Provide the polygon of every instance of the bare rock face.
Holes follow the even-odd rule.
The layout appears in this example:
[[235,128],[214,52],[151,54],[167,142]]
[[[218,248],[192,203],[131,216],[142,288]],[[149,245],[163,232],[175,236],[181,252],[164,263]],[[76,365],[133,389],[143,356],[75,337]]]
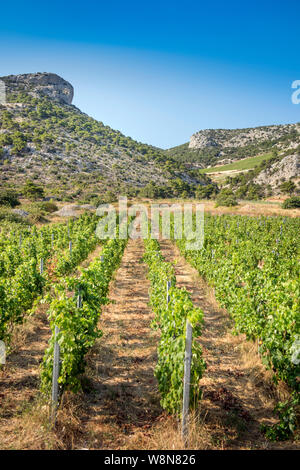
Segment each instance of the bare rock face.
[[76,211],[80,209],[80,207],[81,206],[69,204],[71,205],[66,205],[64,206],[59,210],[53,213],[53,215],[59,216],[62,217],[77,217],[78,215]]
[[214,134],[212,130],[207,129],[207,130],[200,131],[193,135],[190,139],[189,148],[201,149],[209,147],[213,147],[218,145],[215,139],[215,138]]
[[21,209],[13,209],[12,212],[17,215],[23,218],[25,218],[29,216],[29,213],[28,212]]
[[9,92],[25,91],[35,97],[47,96],[54,100],[64,104],[71,104],[74,94],[74,90],[71,84],[56,74],[50,73],[31,73],[33,74],[12,75],[4,77],[0,77],[5,83],[8,91]]
[[278,187],[282,181],[287,181],[291,179],[296,179],[300,177],[300,155],[288,155],[278,162],[275,162],[271,167],[264,170],[254,179],[254,183],[257,183],[261,185],[265,185],[270,184],[275,190],[275,192],[279,192]]

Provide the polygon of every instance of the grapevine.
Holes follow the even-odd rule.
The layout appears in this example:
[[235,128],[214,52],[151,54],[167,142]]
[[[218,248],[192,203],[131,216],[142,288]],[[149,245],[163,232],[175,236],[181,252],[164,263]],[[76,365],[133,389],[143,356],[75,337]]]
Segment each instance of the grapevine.
[[[158,362],[154,372],[158,382],[159,390],[161,394],[161,406],[169,412],[179,415],[181,411],[183,392],[184,359],[185,351],[185,336],[186,320],[189,320],[193,328],[191,383],[191,392],[190,399],[191,405],[195,405],[201,396],[199,383],[205,368],[205,364],[202,358],[202,349],[197,339],[201,334],[203,319],[203,313],[201,309],[195,308],[187,291],[176,287],[176,279],[173,265],[165,261],[161,253],[158,241],[148,238],[145,242],[145,254],[144,258],[149,268],[149,277],[151,285],[150,296],[150,302],[155,314],[155,319],[152,326],[160,329],[161,336],[158,348]],[[168,304],[166,300],[166,289],[167,281],[171,281],[171,287],[169,291],[170,299]]]
[[[186,239],[177,240],[177,244],[182,254],[214,288],[216,298],[229,313],[234,320],[236,333],[244,333],[249,340],[258,340],[260,353],[263,363],[274,372],[274,381],[284,381],[293,392],[291,405],[299,404],[299,357],[300,353],[299,342],[300,312],[300,280],[299,257],[300,253],[299,236],[300,228],[299,219],[268,218],[264,217],[256,218],[240,216],[205,216],[205,237],[203,249],[196,251],[186,249]],[[294,427],[289,424],[290,430]]]

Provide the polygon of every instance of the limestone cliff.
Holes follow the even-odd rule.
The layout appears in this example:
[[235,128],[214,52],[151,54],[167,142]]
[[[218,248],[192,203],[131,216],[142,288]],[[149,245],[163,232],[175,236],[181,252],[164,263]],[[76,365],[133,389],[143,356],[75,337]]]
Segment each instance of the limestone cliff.
[[71,104],[73,99],[74,90],[71,84],[57,75],[52,73],[29,73],[31,74],[11,75],[0,78],[5,82],[7,88],[7,92],[18,92],[23,91],[31,95],[36,98],[39,98],[45,95],[63,104]]

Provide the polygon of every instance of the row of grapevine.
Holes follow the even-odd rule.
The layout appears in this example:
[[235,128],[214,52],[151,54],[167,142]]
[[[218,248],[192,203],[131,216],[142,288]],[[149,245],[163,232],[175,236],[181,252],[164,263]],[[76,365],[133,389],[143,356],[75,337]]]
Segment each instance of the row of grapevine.
[[[176,288],[176,279],[173,265],[165,261],[161,253],[158,241],[146,238],[144,259],[149,266],[149,277],[151,285],[150,294],[150,302],[155,315],[153,327],[160,329],[161,336],[158,348],[158,361],[155,371],[161,396],[161,406],[171,413],[180,414],[182,405],[185,345],[185,338],[186,320],[188,319],[193,328],[191,381],[191,404],[195,403],[200,397],[199,383],[205,368],[205,364],[202,358],[202,349],[197,339],[201,334],[203,319],[203,313],[201,309],[194,307],[188,292],[184,289]],[[168,280],[172,284],[168,292],[169,298],[168,302],[166,287]]]
[[[55,274],[59,275],[65,272],[70,272],[78,263],[84,259],[95,246],[97,242],[95,234],[95,229],[98,218],[94,215],[85,214],[78,220],[68,225],[64,224],[53,225],[38,231],[34,229],[27,237],[21,246],[17,246],[16,239],[12,239],[12,245],[6,244],[6,249],[2,255],[2,261],[4,261],[5,271],[0,279],[0,339],[8,343],[13,325],[23,321],[25,312],[31,308],[36,298],[40,295],[50,279],[46,270],[42,274],[39,269],[40,258],[45,262],[54,257],[58,258]],[[70,254],[68,248],[69,234],[74,241],[74,248]]]
[[58,276],[62,276],[68,274],[81,262],[85,259],[88,255],[96,246],[100,242],[96,235],[96,227],[100,217],[93,215],[89,219],[85,225],[80,227],[80,230],[76,231],[76,234],[73,234],[72,239],[72,245],[71,250],[67,250],[58,260],[56,265],[55,272]]
[[60,249],[67,246],[67,242],[65,241],[69,229],[66,224],[54,224],[52,225],[38,229],[34,226],[30,228],[20,230],[15,234],[9,234],[5,237],[1,236],[0,243],[1,250],[0,257],[0,278],[8,278],[14,276],[17,268],[22,264],[33,258],[46,260],[58,247],[54,246],[55,241],[60,241]]
[[[34,226],[30,229],[23,229],[19,231],[11,236],[5,236],[2,234],[0,238],[0,278],[8,278],[14,276],[17,268],[21,265],[33,258],[46,260],[55,253],[60,254],[66,252],[65,258],[67,258],[68,251],[69,241],[72,241],[76,249],[79,240],[83,238],[83,232],[89,230],[92,234],[92,225],[95,229],[98,218],[93,214],[84,214],[77,220],[71,220],[68,224],[62,223],[49,225],[38,229]],[[73,254],[74,260],[77,253]],[[68,259],[65,259],[65,263],[67,263]]]
[[[76,392],[80,387],[80,375],[84,370],[84,357],[95,341],[102,333],[98,328],[98,322],[101,312],[101,305],[108,302],[107,295],[111,279],[114,272],[120,264],[127,240],[112,239],[106,242],[101,253],[101,257],[92,262],[87,269],[81,269],[81,276],[77,278],[65,278],[56,285],[53,299],[50,304],[49,315],[52,334],[49,347],[46,351],[42,367],[42,390],[48,394],[51,387],[52,377],[54,344],[57,339],[60,346],[60,366],[59,383],[61,390],[68,389]],[[78,306],[77,297],[79,293],[83,303]],[[59,334],[55,339],[55,326],[59,328]]]
[[43,286],[45,285],[45,278],[37,271],[37,264],[35,259],[32,259],[26,263],[22,264],[17,268],[13,277],[9,279],[0,279],[0,340],[9,341],[11,331],[14,324],[22,322],[24,314],[27,310],[31,308],[36,297],[42,293]]
[[[300,346],[300,269],[299,265],[300,249],[299,239],[300,227],[300,219],[266,218],[256,218],[240,216],[215,216],[205,215],[205,238],[203,247],[200,251],[187,250],[185,239],[177,240],[177,244],[182,254],[214,288],[217,300],[229,313],[235,321],[235,328],[238,333],[245,333],[249,340],[259,339],[259,349],[263,363],[274,372],[274,380],[283,380],[293,391],[292,404],[299,402]],[[293,411],[287,412],[289,402],[277,409],[285,419],[286,423],[281,425],[276,435],[284,435],[287,427],[291,430],[295,427],[295,416]]]

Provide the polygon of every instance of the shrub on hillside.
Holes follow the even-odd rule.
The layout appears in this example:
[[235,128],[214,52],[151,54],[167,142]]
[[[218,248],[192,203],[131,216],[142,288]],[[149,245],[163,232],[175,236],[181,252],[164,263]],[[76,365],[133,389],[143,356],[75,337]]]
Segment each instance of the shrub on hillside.
[[247,186],[247,196],[246,194],[247,199],[252,200],[257,200],[262,198],[264,194],[262,185],[251,183]]
[[14,190],[4,190],[0,192],[0,205],[5,206],[7,206],[13,208],[20,204],[17,194]]
[[0,209],[0,218],[1,226],[4,226],[5,223],[12,224],[14,223],[24,225],[30,225],[27,220],[25,220],[19,215],[12,212],[8,209],[7,208],[5,208]]
[[57,205],[53,202],[49,201],[45,201],[43,202],[37,203],[37,206],[43,211],[48,213],[52,213],[57,211],[58,209]]
[[226,188],[225,188],[221,190],[216,199],[216,207],[221,206],[225,206],[230,207],[238,205],[238,202],[234,193],[230,189]]
[[109,190],[103,195],[103,199],[105,203],[108,203],[117,202],[117,196],[113,191]]
[[280,189],[283,193],[292,195],[296,190],[296,186],[295,183],[291,180],[283,182],[280,186]]
[[195,197],[198,199],[209,199],[217,192],[217,188],[213,184],[210,184],[206,185],[200,186],[196,189],[195,193]]
[[282,205],[282,208],[286,209],[299,208],[300,208],[300,197],[294,196],[296,197],[293,197],[286,199]]
[[37,185],[33,182],[31,180],[27,180],[26,183],[23,188],[23,193],[25,197],[32,200],[36,200],[43,197],[44,196],[44,192],[43,188]]
[[44,210],[42,210],[39,206],[34,204],[29,207],[28,206],[29,218],[30,223],[35,224],[39,222],[44,222],[46,221],[45,216],[46,215]]

